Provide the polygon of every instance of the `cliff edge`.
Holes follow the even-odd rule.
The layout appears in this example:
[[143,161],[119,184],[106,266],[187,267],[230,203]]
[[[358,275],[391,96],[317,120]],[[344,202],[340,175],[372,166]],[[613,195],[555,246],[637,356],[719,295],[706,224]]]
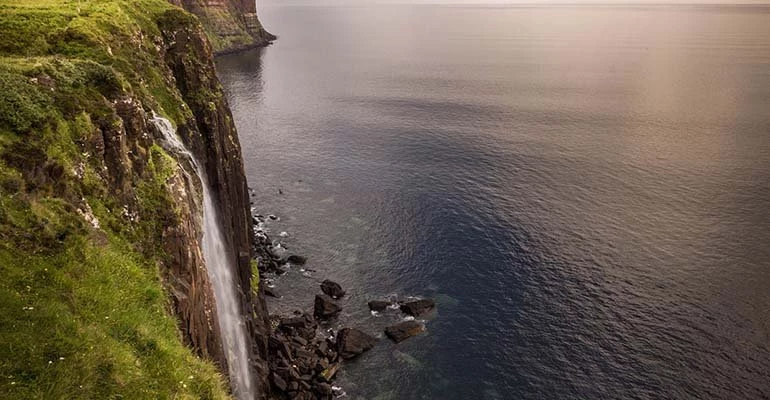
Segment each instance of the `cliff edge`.
[[265,30],[258,18],[256,7],[256,0],[168,0],[198,16],[208,36],[213,49],[215,53],[228,53],[255,47],[264,46],[275,40],[275,36]]
[[190,398],[227,398],[227,359],[217,322],[215,300],[202,253],[201,184],[190,165],[165,149],[159,129],[153,122],[156,114],[167,118],[205,170],[233,260],[241,314],[246,322],[256,398],[264,398],[267,388],[266,342],[268,325],[263,296],[250,262],[251,220],[238,137],[212,61],[212,49],[197,18],[164,0],[29,0],[24,2],[0,0],[0,327],[0,399],[55,398]]

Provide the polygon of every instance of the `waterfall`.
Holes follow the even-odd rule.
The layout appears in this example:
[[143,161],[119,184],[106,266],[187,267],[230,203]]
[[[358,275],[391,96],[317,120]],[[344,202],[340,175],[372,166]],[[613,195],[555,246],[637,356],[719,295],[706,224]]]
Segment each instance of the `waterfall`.
[[234,268],[233,259],[229,256],[225,238],[220,225],[219,214],[211,194],[205,171],[177,136],[171,122],[154,114],[151,120],[163,135],[167,149],[179,156],[188,157],[200,178],[203,194],[203,255],[210,280],[213,284],[219,324],[229,369],[232,391],[239,400],[250,400],[254,398],[249,364],[245,325],[239,312],[240,304],[237,298],[238,293],[233,275]]

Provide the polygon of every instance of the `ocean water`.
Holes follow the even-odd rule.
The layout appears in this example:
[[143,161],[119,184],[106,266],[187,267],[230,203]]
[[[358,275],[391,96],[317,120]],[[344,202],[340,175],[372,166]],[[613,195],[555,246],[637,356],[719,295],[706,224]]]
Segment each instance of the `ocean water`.
[[373,316],[366,307],[367,299],[420,296],[437,299],[438,311],[426,320],[427,334],[394,345],[385,338],[371,351],[345,366],[338,380],[351,399],[765,399],[770,397],[770,7],[715,6],[297,5],[260,2],[260,19],[281,38],[271,47],[218,59],[218,68],[239,130],[249,184],[256,189],[255,211],[280,217],[266,227],[291,253],[309,256],[308,264],[279,277],[262,277],[285,297],[268,301],[272,311],[310,310],[320,280],[331,277],[348,290],[337,326],[353,326],[381,336],[383,327],[402,318],[396,311]]

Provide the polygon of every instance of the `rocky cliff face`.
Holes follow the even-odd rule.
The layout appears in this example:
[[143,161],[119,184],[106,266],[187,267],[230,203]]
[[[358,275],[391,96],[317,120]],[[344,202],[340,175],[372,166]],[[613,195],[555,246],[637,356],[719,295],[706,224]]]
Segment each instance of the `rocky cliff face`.
[[178,126],[178,132],[199,160],[204,163],[210,183],[216,193],[225,234],[231,241],[230,246],[237,264],[243,311],[253,343],[253,356],[255,371],[263,393],[267,391],[266,379],[267,375],[266,350],[269,323],[262,288],[257,288],[258,296],[253,296],[251,259],[252,227],[247,183],[244,172],[239,141],[230,110],[215,72],[211,51],[198,26],[172,22],[163,24],[164,39],[169,45],[165,54],[165,60],[170,69],[182,97],[194,116]]
[[241,50],[247,48],[263,46],[277,38],[265,30],[259,20],[256,11],[256,0],[169,0],[175,4],[181,6],[199,17],[210,39],[213,48],[216,53],[223,53]]
[[[237,270],[241,307],[250,336],[257,397],[263,399],[268,391],[266,365],[267,314],[261,289],[252,291],[251,236],[248,196],[237,133],[213,66],[212,49],[199,22],[189,14],[161,0],[67,1],[33,0],[22,3],[0,0],[0,187],[0,323],[9,328],[0,333],[0,373],[9,380],[0,384],[0,398],[109,398],[119,395],[129,398],[219,398],[226,395],[214,369],[182,346],[212,362],[223,375],[228,370],[216,316],[215,300],[202,254],[201,185],[189,163],[167,152],[152,121],[155,112],[168,118],[207,172]],[[254,10],[242,2],[208,1],[199,5]]]

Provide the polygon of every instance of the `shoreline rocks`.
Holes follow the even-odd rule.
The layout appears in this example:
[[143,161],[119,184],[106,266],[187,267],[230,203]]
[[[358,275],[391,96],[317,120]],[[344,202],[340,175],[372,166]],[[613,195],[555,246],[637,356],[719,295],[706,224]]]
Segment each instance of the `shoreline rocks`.
[[[344,394],[340,387],[331,386],[344,361],[354,359],[376,346],[378,339],[361,330],[353,328],[342,328],[335,335],[333,330],[324,331],[318,330],[319,324],[336,326],[336,318],[343,309],[337,301],[345,296],[346,292],[339,283],[326,279],[320,283],[321,294],[315,294],[312,314],[296,310],[293,315],[285,317],[271,316],[272,331],[267,342],[268,377],[274,398],[297,400],[323,399],[330,400],[335,396]],[[286,256],[287,248],[282,242],[270,240],[264,224],[271,220],[280,220],[274,216],[254,214],[255,223],[253,249],[261,273],[268,272],[280,275],[292,270],[291,266],[304,266],[308,261],[306,257],[294,254]],[[369,310],[379,312],[393,310],[392,318],[398,310],[413,317],[424,316],[436,308],[435,302],[428,299],[400,302],[389,300],[372,300],[367,303]],[[426,330],[421,322],[410,320],[385,327],[385,335],[395,343],[399,343]],[[275,288],[265,285],[264,295],[277,298],[283,297]],[[296,269],[304,274],[312,269]]]
[[356,357],[372,348],[376,343],[377,339],[355,328],[344,328],[338,332],[336,343],[339,356],[344,359],[351,359]]
[[380,312],[385,311],[388,307],[392,305],[393,303],[389,301],[379,300],[373,300],[368,302],[368,306],[371,311]]
[[319,294],[315,296],[314,307],[314,315],[317,319],[321,320],[325,320],[335,316],[341,311],[341,307],[337,304],[334,301],[331,297],[325,294]]

